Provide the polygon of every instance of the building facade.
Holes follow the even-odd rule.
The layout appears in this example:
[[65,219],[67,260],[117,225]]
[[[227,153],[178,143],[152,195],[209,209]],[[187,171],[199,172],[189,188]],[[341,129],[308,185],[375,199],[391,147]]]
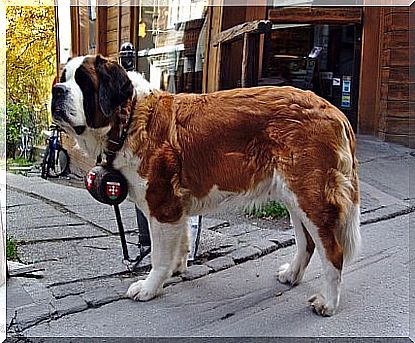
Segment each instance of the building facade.
[[414,54],[415,30],[414,6],[386,7],[314,7],[310,1],[302,7],[281,7],[281,2],[260,6],[228,6],[221,0],[221,6],[209,6],[208,0],[176,0],[106,1],[106,6],[92,6],[93,0],[85,4],[72,2],[70,9],[71,33],[71,56],[99,53],[117,60],[122,43],[132,42],[137,52],[135,66],[155,87],[175,93],[182,92],[209,92],[237,87],[250,87],[260,85],[289,85],[312,90],[337,106],[346,114],[356,132],[377,136],[387,141],[415,147],[415,99],[411,96],[415,83],[415,58]]

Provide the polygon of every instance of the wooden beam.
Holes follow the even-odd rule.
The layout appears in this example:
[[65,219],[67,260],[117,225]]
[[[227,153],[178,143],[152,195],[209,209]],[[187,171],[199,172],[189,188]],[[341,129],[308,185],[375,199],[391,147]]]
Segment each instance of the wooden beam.
[[249,71],[248,69],[249,49],[249,35],[248,33],[244,33],[243,38],[243,51],[242,60],[241,81],[241,87],[247,87],[248,85],[248,75]]
[[117,20],[118,18],[117,29],[118,34],[117,37],[117,53],[119,52],[121,43],[122,25],[122,7],[120,1],[122,0],[119,0],[118,3]]
[[59,78],[60,72],[60,65],[61,61],[60,54],[60,45],[59,28],[59,24],[58,5],[57,0],[55,0],[54,14],[55,22],[55,39],[56,49],[55,47],[56,55],[56,76],[58,76]]
[[270,9],[268,18],[273,22],[278,23],[312,23],[339,24],[362,23],[362,9],[358,7],[327,8],[323,7],[286,7],[282,8]]
[[212,14],[212,5],[207,8],[206,14],[206,18],[207,22],[205,36],[206,34],[205,41],[205,46],[204,61],[203,66],[202,87],[202,91],[203,93],[207,93],[208,89],[208,75],[209,65],[210,45]]
[[379,109],[378,105],[380,100],[380,55],[382,35],[379,33],[381,29],[381,8],[375,7],[364,7],[365,26],[363,26],[361,60],[358,108],[358,132],[364,134],[376,134],[379,119]]
[[79,30],[79,24],[80,26],[79,18],[79,7],[75,5],[71,6],[70,8],[71,26],[71,57],[80,55],[80,47]]
[[[219,73],[220,71],[220,57],[221,55],[220,50],[220,46],[215,47],[212,43],[212,40],[209,41],[210,45],[208,57],[205,57],[205,61],[208,60],[207,90],[205,91],[210,92],[218,90],[219,86],[219,81],[220,77]],[[208,27],[210,37],[215,37],[220,31],[222,26],[222,22],[223,6],[211,6],[211,12],[212,16],[211,21],[209,29]],[[213,1],[223,1],[221,0],[210,0]]]
[[106,43],[107,41],[107,7],[103,6],[98,6],[97,9],[97,22],[96,29],[97,45],[96,52],[101,54],[105,56],[107,55]]
[[234,40],[241,38],[244,34],[260,33],[264,33],[270,30],[272,25],[270,21],[266,20],[257,20],[255,21],[242,23],[219,33],[216,38],[213,42],[213,46],[217,46],[224,43],[229,43]]

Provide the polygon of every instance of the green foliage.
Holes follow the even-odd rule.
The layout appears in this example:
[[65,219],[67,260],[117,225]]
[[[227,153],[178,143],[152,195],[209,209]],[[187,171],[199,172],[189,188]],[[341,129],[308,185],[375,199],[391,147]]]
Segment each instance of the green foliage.
[[6,242],[6,258],[9,260],[16,260],[17,258],[17,245],[16,241],[12,238],[11,237],[7,237]]
[[288,216],[288,211],[284,205],[278,202],[274,201],[270,201],[259,208],[254,208],[246,213],[257,218],[270,218],[275,219],[282,218]]
[[56,52],[54,6],[7,6],[6,11],[7,24],[6,29],[6,75],[7,79],[6,98],[7,103],[6,116],[6,132],[7,156],[13,158],[20,133],[19,124],[23,124],[32,130],[37,129],[34,133],[36,142],[36,133],[40,134],[42,128],[46,128],[50,118],[45,106],[50,100],[52,82],[56,74]]
[[6,94],[8,102],[23,103],[29,106],[37,106],[42,107],[50,96],[51,84],[56,72],[56,64],[54,6],[7,6],[6,11],[7,26],[6,33],[6,49],[7,59],[6,63],[7,77],[7,87]]
[[8,158],[6,162],[6,169],[10,167],[11,166],[18,166],[25,167],[32,166],[33,164],[33,162],[31,162],[23,158]]
[[26,105],[20,104],[16,104],[11,102],[7,104],[6,113],[6,135],[7,153],[7,157],[13,158],[18,144],[20,133],[20,125],[29,126],[30,125],[31,117],[29,110]]

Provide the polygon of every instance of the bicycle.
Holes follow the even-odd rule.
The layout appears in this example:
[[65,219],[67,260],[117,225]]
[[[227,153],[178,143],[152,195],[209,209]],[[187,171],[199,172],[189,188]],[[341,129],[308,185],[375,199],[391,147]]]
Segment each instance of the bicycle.
[[31,161],[33,157],[33,136],[31,131],[30,128],[23,125],[20,125],[20,136],[19,143],[17,149],[19,159],[20,158],[22,158],[28,161]]
[[69,170],[69,156],[66,150],[62,147],[61,142],[61,134],[62,130],[53,124],[50,128],[51,132],[52,131],[50,135],[47,140],[47,144],[43,158],[41,170],[41,177],[45,179],[49,178],[55,178],[66,174]]

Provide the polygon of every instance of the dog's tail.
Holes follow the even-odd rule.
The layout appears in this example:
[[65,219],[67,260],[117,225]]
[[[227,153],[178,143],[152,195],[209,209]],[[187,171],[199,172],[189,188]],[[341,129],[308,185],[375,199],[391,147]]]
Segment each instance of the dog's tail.
[[347,215],[344,225],[338,231],[337,238],[339,242],[343,249],[343,257],[345,262],[349,262],[356,256],[360,246],[361,241],[360,226],[360,209],[358,204],[351,206]]
[[327,192],[328,200],[340,210],[340,215],[336,233],[336,237],[343,250],[343,258],[346,263],[357,255],[361,241],[360,228],[360,196],[358,174],[358,163],[356,157],[356,146],[355,137],[351,127],[345,119],[342,123],[342,129],[339,133],[340,143],[338,150],[338,165],[335,171],[333,169],[329,179],[331,180],[330,184],[336,186],[326,188]]

